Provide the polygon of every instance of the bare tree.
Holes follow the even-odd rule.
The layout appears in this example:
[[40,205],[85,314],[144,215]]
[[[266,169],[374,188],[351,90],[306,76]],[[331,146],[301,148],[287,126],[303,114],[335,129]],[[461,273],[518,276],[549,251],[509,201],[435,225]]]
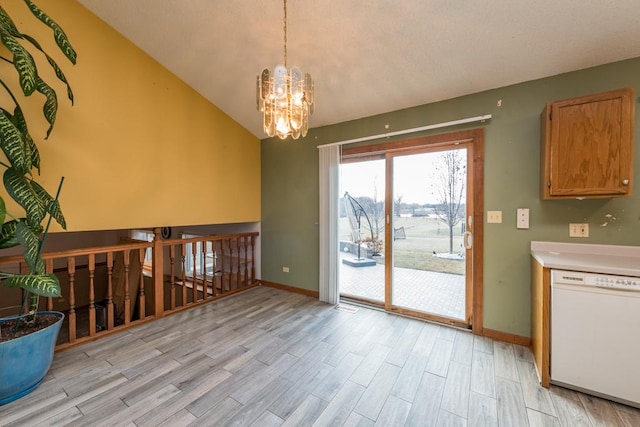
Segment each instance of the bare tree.
[[436,168],[437,178],[436,182],[438,202],[433,208],[438,216],[449,228],[449,253],[453,253],[453,229],[465,216],[465,203],[466,159],[463,155],[464,151],[460,150],[451,150],[445,152],[439,156],[439,164]]
[[403,196],[404,195],[398,194],[395,199],[394,202],[394,213],[396,217],[400,217],[402,204]]

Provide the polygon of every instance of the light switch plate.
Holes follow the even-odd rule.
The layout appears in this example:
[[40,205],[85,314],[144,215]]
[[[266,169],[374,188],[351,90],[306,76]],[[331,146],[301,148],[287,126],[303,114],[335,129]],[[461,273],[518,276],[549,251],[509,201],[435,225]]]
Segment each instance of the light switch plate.
[[518,208],[517,211],[517,229],[529,229],[529,208]]
[[487,211],[487,223],[502,223],[502,211]]
[[570,224],[569,225],[569,236],[572,237],[579,237],[584,238],[589,237],[589,224],[587,223],[572,223]]

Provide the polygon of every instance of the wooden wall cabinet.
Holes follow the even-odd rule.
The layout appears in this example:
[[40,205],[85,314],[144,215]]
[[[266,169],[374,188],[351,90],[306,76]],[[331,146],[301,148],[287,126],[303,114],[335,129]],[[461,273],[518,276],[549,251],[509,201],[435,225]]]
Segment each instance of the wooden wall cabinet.
[[635,94],[633,88],[624,88],[607,92],[552,102],[548,102],[541,116],[541,199],[548,199],[631,197],[633,178],[633,142],[635,107]]

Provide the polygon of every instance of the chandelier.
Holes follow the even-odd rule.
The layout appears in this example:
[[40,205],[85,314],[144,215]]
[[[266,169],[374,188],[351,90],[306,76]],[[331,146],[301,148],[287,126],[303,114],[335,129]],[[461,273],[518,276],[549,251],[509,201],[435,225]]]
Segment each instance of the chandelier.
[[286,0],[284,0],[284,65],[277,65],[272,72],[266,67],[257,77],[257,85],[256,89],[257,107],[263,114],[263,130],[270,137],[276,136],[281,139],[286,139],[290,134],[294,140],[307,135],[309,117],[314,111],[314,86],[312,76],[308,73],[304,73],[295,66],[287,70],[287,13]]

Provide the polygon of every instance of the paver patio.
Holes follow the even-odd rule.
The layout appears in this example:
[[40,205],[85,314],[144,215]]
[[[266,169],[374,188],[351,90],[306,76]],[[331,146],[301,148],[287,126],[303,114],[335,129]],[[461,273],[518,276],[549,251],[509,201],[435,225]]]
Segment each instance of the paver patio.
[[[393,279],[394,283],[392,301],[394,305],[453,318],[463,320],[465,312],[465,279],[463,275],[426,271],[396,267],[393,271]],[[384,266],[380,264],[364,267],[354,267],[340,263],[340,295],[357,297],[384,302]],[[354,257],[349,254],[342,254],[341,257]]]

